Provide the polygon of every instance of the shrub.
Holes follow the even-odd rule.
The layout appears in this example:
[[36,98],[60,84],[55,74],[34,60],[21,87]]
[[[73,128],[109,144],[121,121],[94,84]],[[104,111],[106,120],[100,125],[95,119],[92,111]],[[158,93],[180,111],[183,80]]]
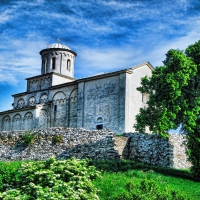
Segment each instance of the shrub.
[[62,135],[57,134],[53,136],[52,139],[52,144],[63,143],[64,141]]
[[28,131],[27,131],[22,135],[21,140],[25,147],[26,146],[27,146],[34,143],[35,137],[35,136],[37,133],[38,132],[32,133]]
[[155,180],[151,180],[145,179],[138,183],[134,184],[133,182],[130,182],[126,184],[126,192],[124,192],[118,195],[115,199],[118,200],[134,200],[132,199],[141,200],[186,200],[190,199],[186,197],[179,192],[174,190],[170,190],[166,187],[164,188],[160,186],[160,181],[159,179]]
[[21,163],[22,162],[0,162],[0,192],[2,192],[6,190],[6,188],[8,188],[12,185],[17,181],[18,173],[16,173],[20,167]]
[[43,161],[23,163],[19,171],[19,180],[14,183],[11,188],[9,188],[4,192],[0,194],[0,198],[7,200],[14,199],[24,199],[28,200],[37,199],[71,199],[90,200],[94,200],[99,199],[97,195],[97,190],[91,182],[94,178],[99,177],[99,172],[92,166],[88,166],[87,161],[85,160],[69,159],[71,160],[62,160],[58,161],[54,158],[50,158],[49,160]]

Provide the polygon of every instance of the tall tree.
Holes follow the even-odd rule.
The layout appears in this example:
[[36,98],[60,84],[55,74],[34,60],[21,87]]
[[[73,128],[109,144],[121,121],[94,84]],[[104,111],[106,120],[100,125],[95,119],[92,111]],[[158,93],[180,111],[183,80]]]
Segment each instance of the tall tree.
[[141,108],[139,113],[136,117],[137,122],[134,126],[137,131],[144,133],[147,126],[149,127],[150,131],[157,133],[166,138],[170,129],[176,129],[181,126],[182,132],[183,133],[187,134],[188,141],[187,144],[189,159],[192,163],[191,171],[193,174],[196,180],[200,181],[200,40],[194,44],[190,45],[185,51],[177,50],[170,50],[167,52],[165,62],[163,60],[164,66],[156,67],[151,76],[142,78],[141,83],[141,87],[137,88],[140,92],[149,94],[148,108]]

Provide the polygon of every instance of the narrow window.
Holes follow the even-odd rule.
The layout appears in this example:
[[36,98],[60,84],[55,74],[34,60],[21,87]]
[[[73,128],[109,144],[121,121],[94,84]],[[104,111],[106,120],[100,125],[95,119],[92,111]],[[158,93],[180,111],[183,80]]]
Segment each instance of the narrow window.
[[46,73],[45,72],[45,62],[43,58],[42,63],[42,74]]
[[57,110],[57,105],[54,105],[54,112],[58,111]]
[[144,102],[144,94],[142,94],[142,102]]
[[44,74],[46,74],[47,70],[46,71],[46,66],[47,60],[45,58],[44,63]]
[[67,70],[70,71],[71,63],[71,62],[68,58],[67,63]]
[[52,69],[55,69],[56,58],[54,56],[52,59]]

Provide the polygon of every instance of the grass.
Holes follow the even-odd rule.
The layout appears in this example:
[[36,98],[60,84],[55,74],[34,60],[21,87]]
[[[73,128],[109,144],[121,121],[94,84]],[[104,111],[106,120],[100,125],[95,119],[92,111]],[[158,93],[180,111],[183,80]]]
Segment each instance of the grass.
[[[162,188],[168,187],[169,189],[173,189],[180,192],[188,197],[193,200],[200,200],[200,186],[199,182],[193,181],[192,177],[189,170],[180,170],[147,165],[145,164],[127,160],[96,160],[92,161],[90,160],[88,165],[94,165],[97,169],[102,172],[102,178],[98,178],[93,180],[93,184],[101,191],[98,194],[101,200],[114,200],[116,196],[121,193],[125,192],[125,185],[130,182],[138,183],[145,179],[152,180],[158,180],[158,185]],[[0,178],[3,182],[8,184],[15,177],[15,173],[17,169],[18,169],[22,162],[0,162]]]
[[121,193],[125,192],[125,187],[126,183],[131,182],[138,183],[142,180],[147,179],[158,180],[160,187],[167,187],[172,190],[173,189],[180,192],[186,196],[193,200],[200,200],[200,186],[199,182],[193,181],[189,170],[179,170],[159,167],[147,165],[140,163],[133,162],[133,161],[120,160],[118,161],[92,161],[95,166],[100,170],[102,170],[102,178],[99,178],[93,181],[96,187],[100,189],[99,196],[101,200],[114,200],[117,195]]

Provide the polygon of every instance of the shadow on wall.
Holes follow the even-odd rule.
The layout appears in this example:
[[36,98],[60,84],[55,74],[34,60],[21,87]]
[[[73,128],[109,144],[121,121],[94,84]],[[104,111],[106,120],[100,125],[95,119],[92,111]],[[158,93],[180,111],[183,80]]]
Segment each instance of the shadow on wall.
[[185,146],[183,145],[184,137],[180,135],[169,135],[169,138],[163,138],[155,134],[144,134],[132,133],[124,134],[124,136],[118,137],[108,130],[99,130],[91,131],[82,129],[64,128],[48,128],[48,129],[26,132],[22,131],[0,132],[0,160],[3,161],[26,160],[43,160],[53,156],[59,159],[61,159],[73,157],[83,159],[81,158],[100,159],[128,159],[162,167],[181,168],[188,168],[192,165],[187,161],[187,157],[185,151]]
[[4,161],[23,160],[43,160],[53,156],[59,159],[62,159],[71,157],[80,158],[103,159],[119,159],[119,154],[114,148],[114,142],[113,138],[114,134],[111,132],[103,130],[95,131],[89,131],[82,129],[58,128],[50,128],[44,130],[28,132],[19,131],[5,132],[0,132],[0,160]]
[[147,134],[132,133],[128,133],[123,135],[128,138],[125,143],[123,137],[116,137],[115,140],[119,140],[118,142],[123,146],[120,148],[124,150],[121,152],[119,151],[121,158],[133,160],[153,165],[162,166],[160,167],[181,168],[189,168],[191,165],[191,163],[187,161],[188,158],[186,154],[186,146],[184,145],[185,139],[186,138],[182,135],[169,134],[169,138],[163,138],[160,136],[156,134]]

